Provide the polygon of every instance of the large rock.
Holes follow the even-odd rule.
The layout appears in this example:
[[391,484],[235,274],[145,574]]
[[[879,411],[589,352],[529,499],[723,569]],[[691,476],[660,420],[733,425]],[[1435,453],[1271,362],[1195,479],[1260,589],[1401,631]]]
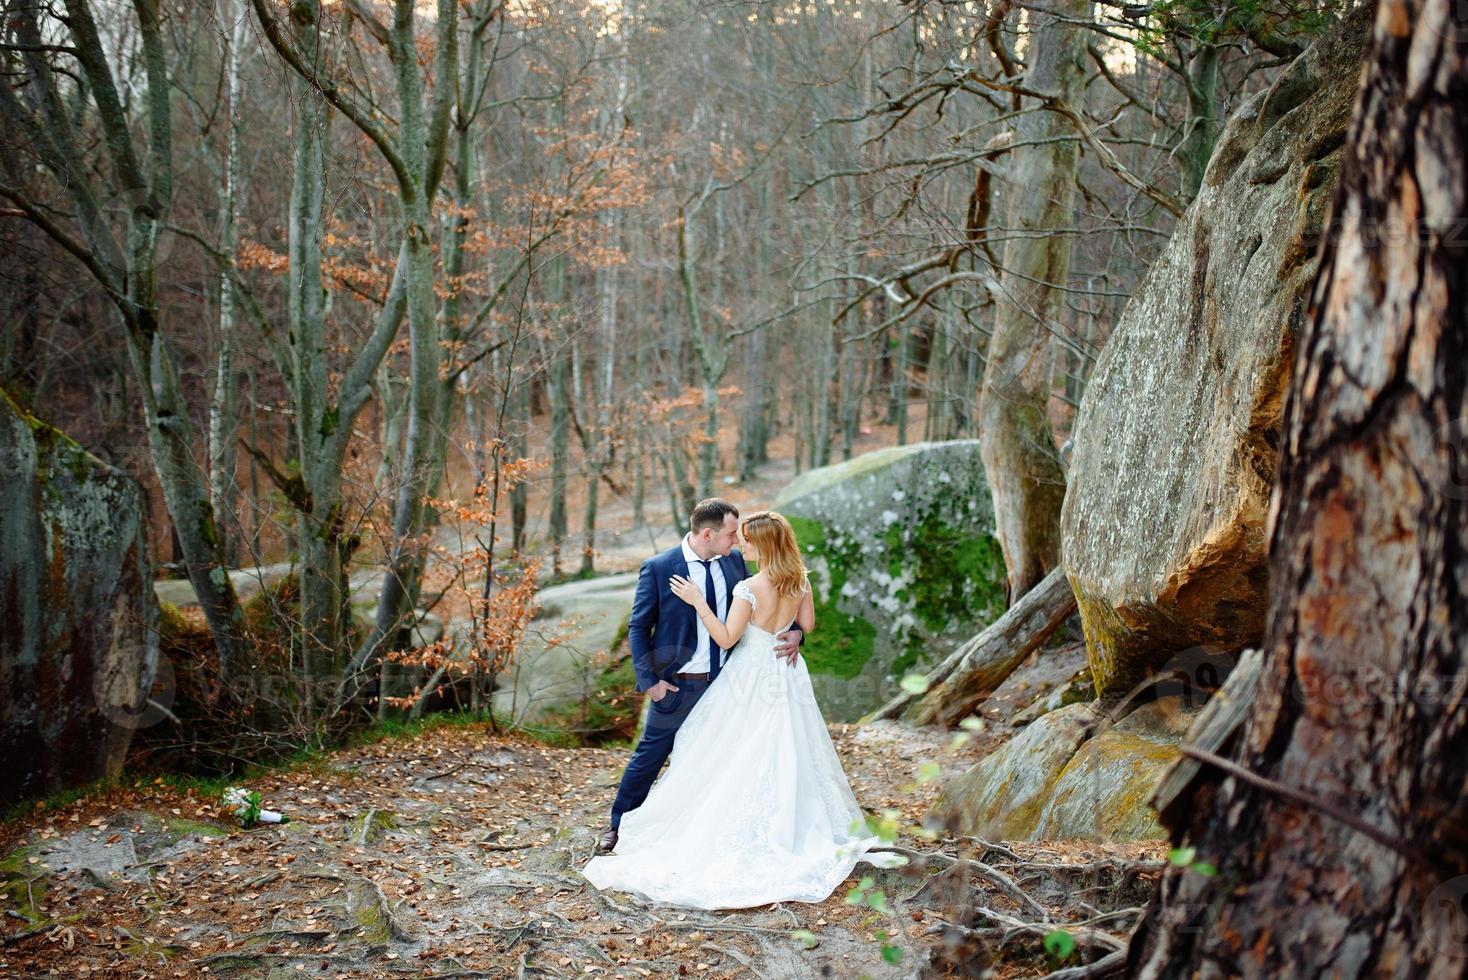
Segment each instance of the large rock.
[[1093,703],[1073,703],[1045,713],[947,787],[934,813],[956,832],[1000,840],[1053,840],[1085,837],[1111,841],[1164,838],[1149,799],[1171,764],[1179,757],[1179,745],[1198,710],[1180,696],[1168,696],[1143,706],[1109,725]]
[[1005,611],[1005,566],[994,532],[993,513],[977,440],[965,440],[890,448],[871,452],[844,463],[809,471],[790,483],[771,505],[792,520],[809,568],[817,599],[817,627],[803,649],[822,708],[830,720],[854,721],[894,695],[903,672],[935,662]]
[[132,479],[88,453],[57,430],[30,417],[0,391],[0,651],[0,759],[0,802],[8,803],[115,774],[121,769],[135,725],[139,724],[158,661],[158,609],[151,587],[141,491]]
[[1171,697],[1143,706],[1083,744],[1056,777],[1051,794],[1032,833],[1036,839],[1061,839],[1091,837],[1112,841],[1165,838],[1149,799],[1160,781],[1179,754],[1178,746],[1196,712],[1181,706],[1177,697]]
[[988,839],[1017,840],[1030,838],[1052,796],[1056,781],[1085,739],[1097,717],[1091,704],[1079,703],[1063,706],[1040,717],[950,785],[934,812],[959,832]]
[[1236,649],[1259,641],[1264,623],[1266,579],[1264,525],[1275,469],[1281,413],[1298,331],[1315,273],[1314,253],[1337,176],[1340,152],[1356,87],[1366,10],[1362,7],[1286,69],[1269,89],[1247,102],[1228,122],[1206,171],[1203,188],[1125,309],[1093,372],[1078,415],[1062,520],[1064,564],[1077,598],[1099,687],[1121,692],[1178,649],[1199,645]]
[[[536,597],[541,606],[509,671],[501,679],[492,699],[496,713],[516,721],[538,720],[594,698],[609,665],[608,656],[625,633],[638,573],[627,573],[571,582],[542,589]],[[451,633],[464,624],[453,624]]]

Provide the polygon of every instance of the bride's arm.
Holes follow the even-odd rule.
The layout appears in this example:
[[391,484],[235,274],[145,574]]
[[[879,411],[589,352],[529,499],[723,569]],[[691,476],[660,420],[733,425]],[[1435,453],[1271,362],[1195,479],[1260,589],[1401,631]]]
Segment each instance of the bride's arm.
[[808,583],[796,615],[796,623],[804,635],[813,632],[815,624],[815,618],[812,591]]
[[727,622],[721,622],[714,611],[710,609],[702,592],[689,579],[674,575],[670,581],[671,590],[681,599],[694,607],[697,615],[708,631],[713,642],[723,649],[730,649],[739,641],[751,620],[752,607],[748,601],[739,597],[733,598],[729,609]]

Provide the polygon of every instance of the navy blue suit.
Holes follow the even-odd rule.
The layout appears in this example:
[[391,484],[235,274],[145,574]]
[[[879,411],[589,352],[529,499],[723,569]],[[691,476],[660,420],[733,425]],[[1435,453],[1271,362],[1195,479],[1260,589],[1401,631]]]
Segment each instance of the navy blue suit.
[[[664,679],[680,689],[649,705],[647,723],[623,775],[612,810],[611,826],[618,827],[623,813],[641,805],[672,749],[678,727],[719,673],[718,645],[711,641],[709,681],[675,680],[674,676],[696,655],[698,643],[698,621],[695,609],[672,593],[669,582],[674,575],[689,577],[689,569],[680,543],[671,549],[645,561],[641,567],[628,628],[628,639],[639,691],[645,691]],[[742,554],[736,550],[719,560],[724,580],[725,608],[731,608],[734,585],[750,576]]]

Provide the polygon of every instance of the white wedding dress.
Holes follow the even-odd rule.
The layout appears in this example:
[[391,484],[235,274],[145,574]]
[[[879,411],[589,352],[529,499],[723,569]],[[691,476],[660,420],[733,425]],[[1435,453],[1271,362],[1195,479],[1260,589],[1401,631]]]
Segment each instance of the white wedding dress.
[[[701,909],[734,909],[784,901],[819,902],[828,897],[862,859],[887,867],[902,861],[891,853],[867,855],[881,841],[852,825],[865,819],[846,778],[815,699],[807,667],[801,658],[793,668],[773,654],[775,636],[750,622],[723,669],[679,728],[668,766],[641,806],[624,814],[615,853],[593,858],[581,872],[598,888],[630,892],[655,902]],[[756,603],[748,584],[741,581],[732,595]]]

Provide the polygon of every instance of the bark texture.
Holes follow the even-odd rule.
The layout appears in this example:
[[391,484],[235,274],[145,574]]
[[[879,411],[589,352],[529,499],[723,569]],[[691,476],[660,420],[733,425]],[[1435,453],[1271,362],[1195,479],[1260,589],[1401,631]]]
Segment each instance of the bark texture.
[[[1386,0],[1378,10],[1309,318],[1303,330],[1287,405],[1279,483],[1271,503],[1271,596],[1261,681],[1235,758],[1279,787],[1216,772],[1192,811],[1177,818],[1173,834],[1220,870],[1215,878],[1175,869],[1164,878],[1159,902],[1132,945],[1132,970],[1139,976],[1460,977],[1468,950],[1461,924],[1468,876],[1468,711],[1464,704],[1468,620],[1468,493],[1461,466],[1468,401],[1468,251],[1462,223],[1468,212],[1468,35],[1448,0]],[[1311,794],[1315,803],[1294,802],[1279,786]]]

